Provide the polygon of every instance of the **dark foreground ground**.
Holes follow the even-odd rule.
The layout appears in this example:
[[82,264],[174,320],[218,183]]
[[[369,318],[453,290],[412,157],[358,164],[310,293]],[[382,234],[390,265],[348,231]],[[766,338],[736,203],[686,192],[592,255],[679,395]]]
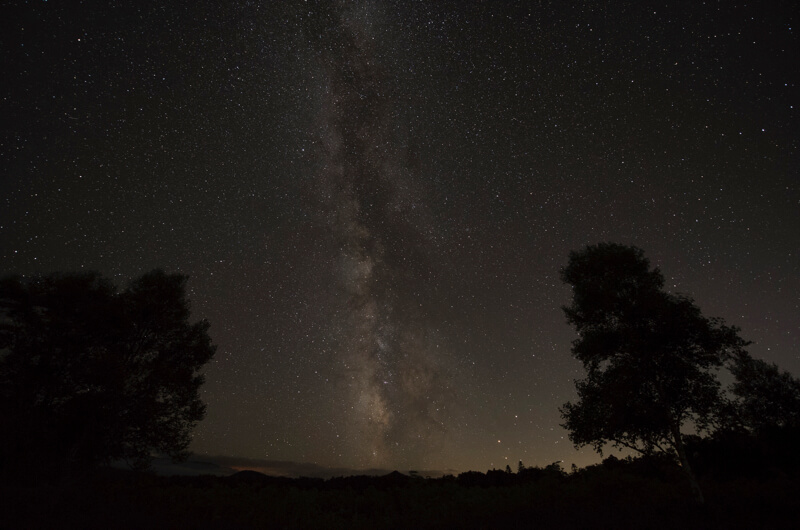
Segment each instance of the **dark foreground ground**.
[[165,477],[106,469],[80,480],[46,485],[2,485],[3,506],[0,521],[1,528],[81,528],[126,529],[159,528],[201,529],[290,528],[430,528],[652,529],[694,528],[723,529],[800,529],[800,485],[796,478],[772,474],[767,477],[703,478],[702,483],[707,500],[705,507],[692,506],[682,475],[668,470],[635,470],[628,467],[605,465],[567,475],[558,470],[528,470],[523,474],[500,472],[470,473],[433,480],[410,477],[397,473],[384,477],[348,477],[324,481],[317,479],[276,479],[247,471],[230,477]]

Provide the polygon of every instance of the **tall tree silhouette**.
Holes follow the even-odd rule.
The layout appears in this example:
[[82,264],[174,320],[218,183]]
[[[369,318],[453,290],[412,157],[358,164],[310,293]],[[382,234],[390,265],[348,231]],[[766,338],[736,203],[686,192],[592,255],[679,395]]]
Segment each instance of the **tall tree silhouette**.
[[564,309],[568,322],[575,327],[580,337],[573,342],[572,352],[588,372],[584,379],[576,381],[578,401],[566,403],[560,410],[571,440],[578,447],[590,445],[600,453],[606,443],[635,450],[643,454],[662,452],[676,455],[690,481],[694,500],[703,504],[703,496],[687,458],[681,428],[690,421],[702,429],[708,425],[721,400],[720,387],[714,372],[733,354],[741,351],[746,344],[738,335],[738,328],[725,326],[721,319],[705,319],[691,298],[665,292],[663,276],[658,268],[651,269],[642,249],[610,243],[601,243],[570,254],[568,266],[561,270],[562,280],[573,287],[572,304]]
[[34,473],[37,463],[41,473],[68,475],[98,463],[124,458],[138,467],[148,467],[153,450],[179,458],[186,455],[192,427],[204,416],[205,407],[197,395],[204,378],[198,371],[211,359],[215,351],[207,332],[210,325],[205,321],[189,324],[189,303],[185,294],[186,277],[155,270],[133,281],[122,293],[98,273],[60,274],[26,279],[5,277],[0,284],[0,445],[4,472]]

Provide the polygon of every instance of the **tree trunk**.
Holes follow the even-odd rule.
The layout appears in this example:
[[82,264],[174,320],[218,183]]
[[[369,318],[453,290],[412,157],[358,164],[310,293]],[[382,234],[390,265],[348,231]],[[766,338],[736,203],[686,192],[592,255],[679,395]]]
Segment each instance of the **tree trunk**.
[[680,430],[680,425],[675,424],[672,428],[672,431],[675,443],[682,469],[689,479],[692,492],[693,500],[698,506],[702,506],[705,502],[703,494],[696,477],[692,469],[688,459]]

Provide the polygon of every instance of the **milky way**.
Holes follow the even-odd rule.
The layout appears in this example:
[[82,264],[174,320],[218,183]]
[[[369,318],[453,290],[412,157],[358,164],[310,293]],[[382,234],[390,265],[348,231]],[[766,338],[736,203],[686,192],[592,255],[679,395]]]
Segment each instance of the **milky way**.
[[338,318],[343,338],[335,354],[340,358],[346,389],[353,402],[345,421],[370,453],[365,461],[378,465],[423,463],[438,453],[454,394],[453,383],[444,367],[447,358],[424,314],[429,295],[425,293],[434,276],[425,254],[426,239],[421,229],[425,207],[409,165],[403,128],[397,117],[397,98],[387,81],[387,75],[374,50],[375,35],[369,34],[371,12],[363,5],[323,13],[316,28],[324,28],[318,46],[321,81],[319,99],[319,179],[314,185],[325,221],[340,252],[336,261],[342,295],[347,299],[345,313]]

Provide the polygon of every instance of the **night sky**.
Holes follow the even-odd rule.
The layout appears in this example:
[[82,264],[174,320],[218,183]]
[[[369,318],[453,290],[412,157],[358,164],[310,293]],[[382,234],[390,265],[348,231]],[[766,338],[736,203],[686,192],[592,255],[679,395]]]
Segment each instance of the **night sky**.
[[751,353],[800,375],[800,199],[797,12],[792,2],[422,2],[382,0],[343,2],[195,2],[9,2],[0,14],[0,275],[97,269],[121,284],[153,268],[188,274],[194,319],[207,318],[218,350],[201,393],[209,412],[196,430],[192,448],[197,454],[355,469],[482,470],[562,461],[586,466],[599,458],[589,450],[575,451],[560,423],[558,407],[575,396],[573,381],[584,373],[569,351],[574,335],[560,308],[570,302],[570,291],[557,277],[570,252],[604,240],[639,246],[663,271],[669,289],[692,295],[704,313],[741,327]]

